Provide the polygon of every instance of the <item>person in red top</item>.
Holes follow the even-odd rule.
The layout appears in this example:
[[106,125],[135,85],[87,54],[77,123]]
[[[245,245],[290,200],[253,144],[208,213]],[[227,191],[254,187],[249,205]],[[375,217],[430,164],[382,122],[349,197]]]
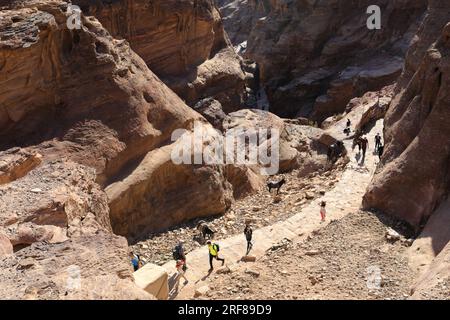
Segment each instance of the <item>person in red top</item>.
[[186,264],[186,260],[177,260],[176,263],[176,267],[178,275],[178,277],[177,281],[181,280],[182,277],[185,281],[184,285],[185,284],[187,284],[189,282],[185,275],[185,271],[187,270]]

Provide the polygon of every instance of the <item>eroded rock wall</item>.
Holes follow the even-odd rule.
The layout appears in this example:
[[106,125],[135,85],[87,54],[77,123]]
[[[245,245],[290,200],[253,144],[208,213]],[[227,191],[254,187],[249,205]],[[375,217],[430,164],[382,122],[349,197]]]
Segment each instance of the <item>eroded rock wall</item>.
[[234,51],[223,28],[222,20],[213,0],[197,0],[193,1],[175,0],[134,0],[108,1],[76,0],[72,3],[79,5],[83,11],[90,15],[96,16],[106,29],[116,38],[127,39],[133,49],[164,82],[191,106],[202,99],[210,97],[219,101],[227,112],[240,109],[246,100],[245,81],[245,73],[241,66],[242,60]]
[[450,59],[450,2],[431,0],[429,6],[429,10],[407,55],[406,66],[398,84],[397,93],[390,106],[385,118],[385,139],[386,147],[381,166],[366,194],[363,201],[365,208],[375,208],[404,219],[417,228],[422,227],[431,214],[448,194],[450,183],[449,173],[450,167]]
[[[284,117],[309,117],[320,123],[330,116],[343,112],[350,99],[362,95],[368,91],[375,91],[394,82],[401,73],[404,55],[427,6],[427,0],[389,1],[353,1],[343,0],[321,1],[286,1],[276,0],[270,2],[266,15],[258,20],[253,27],[248,40],[247,56],[259,64],[262,84],[266,87],[267,94],[271,105],[271,111]],[[375,4],[380,6],[382,17],[382,30],[369,30],[365,24],[369,16],[366,12],[368,7]]]

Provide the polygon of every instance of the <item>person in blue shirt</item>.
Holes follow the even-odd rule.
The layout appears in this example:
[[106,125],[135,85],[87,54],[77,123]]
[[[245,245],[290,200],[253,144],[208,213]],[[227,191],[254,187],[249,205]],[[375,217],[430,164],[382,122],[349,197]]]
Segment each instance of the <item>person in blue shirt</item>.
[[133,265],[134,271],[137,271],[139,269],[140,265],[140,259],[139,255],[135,254],[132,252],[130,252],[130,256],[132,265]]

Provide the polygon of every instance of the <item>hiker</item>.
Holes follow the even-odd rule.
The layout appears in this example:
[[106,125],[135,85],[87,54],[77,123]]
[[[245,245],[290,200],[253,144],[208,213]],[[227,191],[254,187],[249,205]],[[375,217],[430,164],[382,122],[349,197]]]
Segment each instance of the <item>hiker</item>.
[[132,252],[130,252],[130,256],[132,265],[133,265],[134,271],[137,271],[142,265],[142,263],[139,255]]
[[244,234],[246,238],[247,242],[247,250],[246,255],[248,255],[250,251],[251,250],[253,245],[251,241],[252,241],[252,235],[253,231],[250,225],[250,223],[247,223],[244,230]]
[[349,136],[351,132],[351,129],[349,128],[345,128],[343,132],[345,133],[343,134],[347,134],[345,135]]
[[384,150],[384,145],[380,144],[378,147],[377,152],[380,160],[381,162],[381,158],[383,154]]
[[322,201],[320,205],[321,209],[320,208],[321,222],[325,222],[326,216],[326,202],[324,201]]
[[365,137],[361,137],[363,138],[360,138],[361,147],[363,154],[363,159],[365,159],[366,153],[369,143],[367,138]]
[[210,273],[213,269],[213,259],[215,259],[219,261],[222,261],[222,266],[224,265],[225,261],[225,259],[221,258],[220,259],[218,254],[220,249],[220,247],[216,243],[212,243],[209,239],[207,242],[207,244],[209,251],[209,261],[210,267],[209,271]]
[[380,134],[378,132],[375,137],[375,149],[373,150],[378,151],[380,146],[382,145],[381,138]]
[[177,278],[177,288],[179,284],[179,281],[182,277],[185,281],[184,284],[186,284],[189,282],[185,275],[186,269],[187,271],[186,260],[183,260],[181,259],[176,261]]
[[351,120],[349,119],[347,119],[346,129],[347,127],[349,129],[351,126]]
[[174,260],[179,261],[177,260],[181,260],[185,262],[186,262],[186,258],[184,249],[182,240],[181,242],[180,240],[179,243],[174,247],[173,252],[173,256]]
[[327,153],[327,162],[330,163],[335,163],[338,159],[339,157],[343,155],[344,151],[344,144],[342,141],[338,141],[330,146],[329,147]]
[[361,141],[361,137],[356,137],[353,139],[353,143],[352,150],[354,150],[357,145],[359,149],[359,153],[361,153],[362,146]]

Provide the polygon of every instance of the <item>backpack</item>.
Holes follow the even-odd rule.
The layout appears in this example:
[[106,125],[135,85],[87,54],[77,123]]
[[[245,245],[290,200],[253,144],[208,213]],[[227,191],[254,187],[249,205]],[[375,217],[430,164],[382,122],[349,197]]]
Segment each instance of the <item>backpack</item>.
[[182,258],[181,248],[178,244],[173,250],[173,256],[174,260],[181,260]]
[[214,244],[213,247],[216,251],[217,252],[221,251],[220,250],[220,248],[218,244]]

